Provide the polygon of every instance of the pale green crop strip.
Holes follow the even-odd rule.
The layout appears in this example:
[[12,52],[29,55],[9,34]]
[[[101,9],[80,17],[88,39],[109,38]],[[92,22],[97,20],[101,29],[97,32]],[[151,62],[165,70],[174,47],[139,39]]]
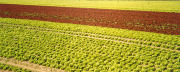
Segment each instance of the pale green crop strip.
[[127,38],[139,40],[155,42],[166,44],[180,46],[180,36],[178,35],[168,35],[156,33],[144,32],[140,31],[136,31],[121,29],[109,28],[103,27],[89,26],[73,24],[63,23],[58,23],[42,21],[30,20],[18,19],[4,18],[0,18],[0,23],[18,24],[23,25],[27,25],[37,27],[49,28],[53,29],[71,31],[78,32],[89,33],[105,35],[112,36]]
[[69,7],[86,8],[90,8],[107,9],[124,10],[135,10],[146,11],[150,11],[167,12],[180,12],[180,1],[97,1],[93,0],[95,1],[81,0],[0,0],[0,3],[3,4],[16,4],[29,5],[33,5],[48,6],[52,6],[65,7]]
[[[28,29],[27,30],[26,25],[22,26],[18,26],[12,27],[14,26],[8,25],[4,26],[0,25],[0,33],[1,31],[0,38],[1,41],[0,46],[0,56],[10,58],[14,58],[20,60],[27,61],[45,66],[57,68],[68,71],[88,71],[97,72],[102,71],[107,72],[114,71],[112,72],[125,71],[178,71],[178,64],[180,53],[172,51],[164,50],[157,48],[142,46],[117,42],[112,41],[95,39],[86,37],[80,37],[71,35],[67,35],[61,34],[57,32],[40,30],[36,25],[40,25],[36,23],[37,24],[33,26],[37,28],[36,29],[32,28],[33,29]],[[46,24],[44,23],[46,22],[42,23],[40,24]],[[21,21],[19,20],[18,24]],[[46,27],[48,27],[49,23]]]
[[[45,28],[36,27],[26,26],[21,25],[9,24],[0,24],[0,25],[4,26],[3,25],[13,26],[17,27],[16,26],[24,27],[28,29],[34,30],[35,29],[43,31],[46,31],[57,32],[61,34],[76,36],[81,37],[86,37],[95,39],[104,40],[112,41],[117,42],[125,43],[130,44],[134,44],[138,45],[147,46],[147,47],[149,46],[155,48],[159,48],[168,50],[172,51],[178,51],[178,48],[177,50],[175,49],[179,47],[180,46],[168,45],[160,43],[147,42],[143,41],[135,40],[135,38],[132,42],[132,39],[125,38],[113,37],[105,35],[94,34],[90,33],[76,32],[71,31],[57,30]],[[168,48],[170,47],[172,46],[172,48]],[[163,46],[166,48],[161,47]],[[158,45],[160,46],[157,46]]]

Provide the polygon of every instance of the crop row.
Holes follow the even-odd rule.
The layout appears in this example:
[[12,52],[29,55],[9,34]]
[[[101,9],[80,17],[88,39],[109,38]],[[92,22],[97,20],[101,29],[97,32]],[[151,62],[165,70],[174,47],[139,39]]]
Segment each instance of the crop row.
[[63,34],[73,35],[77,36],[86,37],[92,38],[103,39],[113,41],[117,41],[130,44],[135,44],[139,45],[150,46],[158,48],[164,48],[169,49],[172,50],[170,49],[175,50],[180,50],[180,47],[179,46],[171,45],[163,44],[155,42],[152,42],[148,41],[150,42],[143,41],[132,39],[123,38],[110,36],[97,34],[88,33],[78,32],[69,31],[61,30],[57,30],[45,28],[36,27],[26,26],[19,25],[7,24],[1,24],[3,27],[3,25],[7,25],[16,27],[21,26],[19,27],[24,27],[30,29],[34,29],[38,30],[47,31],[57,32]]
[[155,42],[161,44],[165,44],[177,46],[180,46],[180,37],[177,35],[167,35],[163,34],[153,33],[138,31],[125,30],[121,29],[107,28],[98,27],[90,26],[77,25],[73,24],[60,23],[46,22],[42,21],[26,20],[16,19],[4,18],[0,18],[1,22],[1,23],[18,24],[23,25],[27,26],[25,25],[36,27],[48,28],[52,29],[61,30],[70,31],[79,32],[88,33],[104,35],[119,37],[124,38],[139,40],[147,42]]
[[2,63],[0,63],[0,70],[5,70],[17,72],[32,72],[29,70],[25,69],[13,66],[4,64]]
[[1,31],[0,39],[1,43],[0,44],[0,57],[14,58],[18,60],[28,61],[34,63],[45,66],[57,68],[68,71],[95,71],[99,72],[100,71],[104,72],[113,71],[115,72],[120,71],[142,71],[146,72],[151,71],[178,71],[179,67],[180,53],[175,51],[163,50],[156,48],[149,47],[123,43],[111,41],[103,40],[81,37],[67,35],[63,35],[56,32],[37,30],[39,29],[28,29],[24,27],[17,27],[9,28],[13,26],[0,26],[0,33]]

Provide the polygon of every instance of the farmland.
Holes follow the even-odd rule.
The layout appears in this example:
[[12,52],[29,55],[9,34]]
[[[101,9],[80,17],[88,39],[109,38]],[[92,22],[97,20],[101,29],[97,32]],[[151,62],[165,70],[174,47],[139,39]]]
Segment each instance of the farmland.
[[[28,70],[16,67],[8,65],[1,63],[0,64],[0,69],[6,70],[11,71],[17,71],[22,72],[22,71],[26,72],[30,72],[30,70]],[[2,71],[2,72],[3,72],[4,71]],[[0,70],[0,71],[1,71],[1,70]]]
[[[164,71],[171,70],[178,71],[179,51],[179,37],[177,36],[160,34],[144,32],[138,32],[134,31],[122,30],[117,31],[117,29],[105,28],[91,26],[87,26],[68,24],[60,24],[48,22],[41,21],[21,20],[17,19],[1,18],[1,35],[2,33],[1,40],[1,54],[2,57],[10,58],[14,58],[18,60],[27,61],[38,64],[51,67],[59,68],[68,71],[92,71],[96,70],[113,71],[121,71],[125,70],[132,71],[137,67],[137,70],[156,71]],[[138,35],[145,38],[141,40]],[[145,36],[149,34],[153,36]],[[153,37],[156,39],[150,39]],[[148,40],[150,41],[143,41]]]
[[[68,23],[79,24],[96,26],[109,27],[125,29],[136,30],[143,31],[160,33],[171,34],[176,34],[176,35],[180,34],[180,26],[179,28],[180,20],[180,14],[178,13],[173,13],[153,12],[138,11],[118,10],[110,10],[100,9],[102,10],[97,9],[77,8],[58,7],[40,6],[18,5],[0,4],[0,13],[1,17],[17,18],[24,19],[40,20],[47,21],[59,22]],[[73,14],[72,12],[73,10]]]
[[24,0],[0,0],[0,3],[5,4],[14,4],[29,5],[33,5],[48,6],[52,6],[65,7],[69,7],[86,8],[90,8],[107,9],[124,10],[131,10],[150,11],[171,12],[180,12],[180,5],[179,7],[180,1],[176,0],[178,1],[173,0],[169,1],[152,1],[154,0],[147,1],[143,0],[137,1],[138,0],[131,1],[121,0],[117,1],[113,1],[103,0],[105,1],[97,0],[98,1],[94,0],[28,0],[30,1]]
[[[19,72],[176,72],[180,71],[180,28],[180,10],[179,1],[119,1],[107,1],[81,0],[77,1],[69,0],[70,1],[64,0],[52,0],[54,1],[46,0],[32,0],[28,1],[22,0],[1,0],[0,3],[0,72],[6,71]],[[14,5],[19,4],[21,5]]]

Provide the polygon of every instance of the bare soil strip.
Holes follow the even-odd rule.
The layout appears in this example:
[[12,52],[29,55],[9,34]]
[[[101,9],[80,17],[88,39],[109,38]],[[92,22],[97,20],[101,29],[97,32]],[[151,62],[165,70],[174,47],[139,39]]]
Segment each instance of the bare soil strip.
[[0,72],[12,72],[14,71],[2,70],[0,68]]
[[121,10],[117,10],[99,9],[81,8],[61,7],[42,6],[22,5],[1,4],[0,4],[0,17],[16,18],[23,19],[39,20],[46,21],[59,22],[68,23],[79,24],[97,26],[108,27],[125,29],[143,31],[152,32],[168,34],[180,35],[180,13],[176,13],[158,12],[138,11]]
[[[76,34],[73,34],[65,32],[55,31],[52,29],[44,28],[34,27],[26,26],[26,29],[33,30],[37,30],[45,32],[53,32],[64,35],[68,35],[73,36],[82,37],[95,39],[104,40],[110,41],[123,43],[130,44],[135,44],[136,45],[148,47],[157,48],[170,51],[180,52],[179,50],[174,50],[160,47],[150,45],[140,44],[135,43],[131,42],[127,42],[118,40],[109,39],[97,37],[89,36],[80,35]],[[13,26],[17,26],[19,25],[15,25]],[[21,26],[20,24],[19,26]],[[23,27],[25,27],[24,25]],[[11,26],[12,26],[12,25],[11,24]]]
[[6,58],[0,57],[0,63],[3,63],[9,65],[16,66],[22,68],[28,69],[34,72],[65,72],[65,71],[53,68],[48,68],[50,67],[43,66],[36,64],[30,63],[26,61],[19,61],[15,59],[11,58],[12,59],[8,59]]

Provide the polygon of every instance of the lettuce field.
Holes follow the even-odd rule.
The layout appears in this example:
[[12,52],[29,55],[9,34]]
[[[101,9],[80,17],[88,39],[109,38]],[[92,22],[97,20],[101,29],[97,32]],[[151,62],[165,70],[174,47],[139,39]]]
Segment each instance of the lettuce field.
[[[85,0],[73,1],[71,0],[67,1],[63,0],[56,3],[52,3],[57,0],[51,1],[45,0],[40,3],[38,1],[32,0],[26,2],[23,0],[22,1],[16,0],[13,1],[9,0],[1,0],[0,3],[0,72],[179,72],[180,70],[180,20],[179,5],[175,6],[178,1],[165,1],[164,3],[169,3],[169,7],[166,9],[160,6],[156,7],[156,3],[152,1],[141,1],[145,4],[148,2],[149,5],[144,5],[140,2],[132,1],[119,1],[122,2],[127,3],[127,7],[125,7],[118,5],[113,9],[114,5],[110,6],[113,3],[121,4],[116,1],[98,1],[93,6],[92,3],[97,1],[90,1]],[[138,4],[142,6],[150,6],[154,9],[140,8],[140,6],[134,7],[128,7],[128,5],[134,4]],[[79,3],[79,6],[68,2],[70,1],[75,3]],[[99,2],[104,2],[101,7],[100,8]],[[160,4],[162,1],[156,1]],[[108,4],[108,6],[104,6],[103,4]],[[168,4],[163,4],[164,6],[168,5]],[[171,6],[173,3],[175,7]]]

